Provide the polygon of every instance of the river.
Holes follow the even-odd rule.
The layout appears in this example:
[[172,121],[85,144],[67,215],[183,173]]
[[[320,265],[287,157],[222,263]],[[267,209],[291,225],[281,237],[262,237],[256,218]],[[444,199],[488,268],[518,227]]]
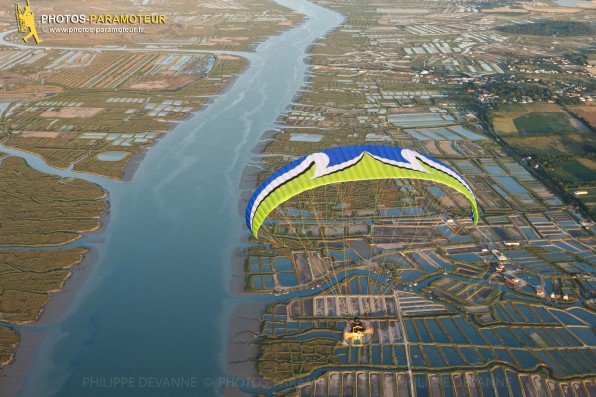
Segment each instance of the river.
[[[276,0],[281,4],[307,15],[304,24],[262,42],[250,57],[250,67],[241,74],[229,89],[192,118],[182,122],[149,151],[131,181],[123,182],[76,174],[80,177],[99,183],[110,193],[110,222],[100,233],[85,240],[97,254],[97,258],[84,282],[63,314],[32,328],[40,340],[30,369],[17,396],[205,396],[218,395],[212,383],[226,376],[226,345],[233,306],[252,298],[233,296],[229,290],[232,253],[247,232],[238,206],[242,171],[254,156],[251,152],[265,131],[269,130],[303,84],[307,66],[304,61],[310,44],[343,21],[341,15],[303,0]],[[27,158],[35,169],[71,177],[72,171],[59,171],[51,168],[34,156],[10,150],[12,154]]]

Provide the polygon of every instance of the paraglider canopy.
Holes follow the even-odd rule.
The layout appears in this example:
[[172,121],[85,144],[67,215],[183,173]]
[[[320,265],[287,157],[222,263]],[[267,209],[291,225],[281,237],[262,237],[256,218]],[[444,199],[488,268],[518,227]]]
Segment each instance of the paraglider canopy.
[[475,225],[478,220],[478,209],[475,197],[469,185],[459,173],[447,165],[438,160],[411,150],[392,146],[370,146],[351,146],[331,148],[299,158],[276,171],[259,186],[250,199],[246,211],[246,224],[254,236],[258,237],[259,229],[269,214],[278,206],[293,197],[303,192],[320,186],[337,183],[355,181],[382,179],[409,179],[433,181],[449,187],[464,195],[470,204],[470,214]]

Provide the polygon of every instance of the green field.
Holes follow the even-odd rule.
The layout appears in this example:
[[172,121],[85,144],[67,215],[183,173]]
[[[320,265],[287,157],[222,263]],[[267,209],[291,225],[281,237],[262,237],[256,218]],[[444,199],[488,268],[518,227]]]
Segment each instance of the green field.
[[569,121],[567,114],[563,112],[545,113],[547,112],[532,112],[516,118],[513,121],[520,135],[533,135],[554,133],[561,132],[571,132],[575,130]]
[[578,132],[583,132],[578,128],[574,127],[571,122],[572,115],[557,104],[545,102],[533,102],[531,103],[514,103],[502,105],[502,110],[495,113],[493,124],[494,131],[499,135],[504,136],[534,136],[546,134]]
[[594,181],[596,181],[596,173],[595,171],[576,161],[568,161],[559,163],[553,166],[552,173],[561,180],[576,183],[584,183]]
[[530,136],[510,136],[504,137],[507,143],[517,151],[521,156],[583,156],[596,151],[596,137],[586,134],[575,134],[542,136],[538,135]]
[[496,27],[496,29],[505,33],[522,35],[543,36],[553,36],[553,35],[561,37],[572,36],[588,36],[593,34],[594,30],[590,23],[577,21],[557,20],[539,20],[531,23],[521,23]]

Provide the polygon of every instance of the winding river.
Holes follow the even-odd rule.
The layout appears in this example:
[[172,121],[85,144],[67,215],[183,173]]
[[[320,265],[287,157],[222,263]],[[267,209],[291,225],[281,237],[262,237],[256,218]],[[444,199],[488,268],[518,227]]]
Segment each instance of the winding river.
[[[194,117],[181,123],[148,152],[131,181],[123,182],[53,169],[35,156],[0,147],[1,151],[25,158],[35,169],[63,176],[75,176],[98,183],[109,192],[111,203],[109,224],[98,234],[84,240],[97,254],[97,259],[84,283],[75,293],[73,301],[61,316],[25,330],[39,337],[39,344],[19,396],[205,396],[218,395],[212,381],[226,376],[226,346],[232,309],[239,303],[254,298],[233,296],[228,289],[232,275],[230,257],[246,232],[238,206],[242,171],[253,156],[251,152],[265,131],[273,129],[275,121],[291,102],[293,97],[303,84],[307,66],[304,61],[310,44],[341,23],[342,16],[303,0],[275,0],[308,16],[303,24],[261,43],[250,57],[250,67],[240,75],[230,88]],[[165,379],[192,382],[191,386],[165,390],[157,385]],[[122,386],[126,378],[135,385]]]

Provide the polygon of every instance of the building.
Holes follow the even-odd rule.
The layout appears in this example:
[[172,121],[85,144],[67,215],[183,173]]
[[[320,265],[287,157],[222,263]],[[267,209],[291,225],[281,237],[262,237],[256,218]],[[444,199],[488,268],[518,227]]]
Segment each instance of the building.
[[515,288],[520,286],[520,281],[522,281],[518,278],[515,278],[505,277],[506,281],[506,284],[511,288]]
[[494,256],[500,261],[507,261],[507,257],[498,251],[499,250],[494,249],[491,251]]

